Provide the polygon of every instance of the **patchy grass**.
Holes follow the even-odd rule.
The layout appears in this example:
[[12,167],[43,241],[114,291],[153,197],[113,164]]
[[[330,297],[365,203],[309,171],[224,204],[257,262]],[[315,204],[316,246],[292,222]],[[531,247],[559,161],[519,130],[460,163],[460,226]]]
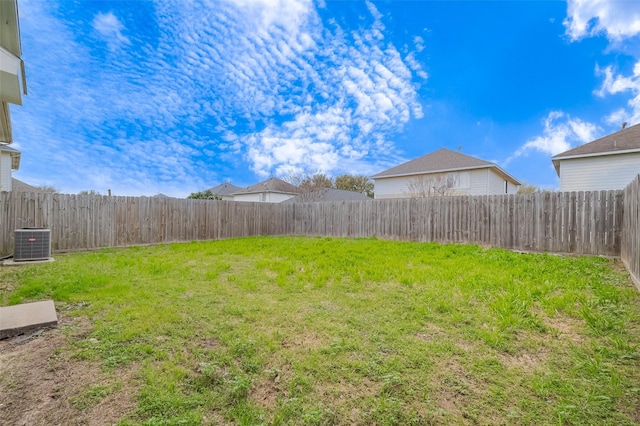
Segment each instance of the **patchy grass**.
[[137,409],[123,415],[120,425],[201,424],[595,424],[628,425],[640,423],[640,295],[614,261],[592,257],[573,258],[512,252],[475,246],[427,244],[360,239],[282,238],[250,238],[106,250],[55,256],[58,262],[1,272],[10,284],[0,288],[3,305],[52,298],[59,308],[92,321],[90,333],[71,338],[62,350],[79,360],[97,362],[107,371],[135,368],[138,373],[127,381],[89,386],[69,402],[80,411],[116,393],[137,390]]

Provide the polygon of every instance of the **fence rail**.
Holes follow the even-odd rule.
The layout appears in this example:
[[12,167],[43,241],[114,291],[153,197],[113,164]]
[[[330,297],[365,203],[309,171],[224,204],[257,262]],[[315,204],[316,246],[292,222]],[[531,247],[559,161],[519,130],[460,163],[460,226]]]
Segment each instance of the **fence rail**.
[[[10,192],[0,193],[0,256],[13,253],[13,231],[25,227],[45,227],[51,229],[52,250],[61,251],[197,240],[205,240],[257,235],[312,235],[342,237],[373,237],[402,240],[471,243],[527,251],[605,255],[618,256],[621,252],[622,236],[633,239],[629,232],[622,232],[624,204],[635,203],[637,219],[638,190],[619,191],[544,193],[525,195],[447,197],[316,203],[289,203],[279,204],[194,200],[153,197],[118,197]],[[628,254],[638,260],[638,220],[625,225],[636,238],[626,245]]]
[[638,289],[640,289],[640,174],[624,189],[624,209],[623,228],[621,246],[621,258],[630,274]]

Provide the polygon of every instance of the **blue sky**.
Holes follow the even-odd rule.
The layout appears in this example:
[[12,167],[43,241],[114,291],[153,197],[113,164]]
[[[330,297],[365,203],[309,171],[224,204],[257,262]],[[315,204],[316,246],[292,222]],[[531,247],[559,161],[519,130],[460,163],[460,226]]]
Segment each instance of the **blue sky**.
[[158,193],[181,197],[226,181],[244,187],[269,177],[322,172],[333,176],[343,173],[370,175],[443,147],[495,162],[520,180],[546,187],[558,187],[550,156],[618,130],[623,122],[640,123],[640,2],[592,0],[548,1],[309,1],[305,0],[119,1],[19,0],[20,24],[29,93],[22,107],[12,106],[15,146],[22,151],[21,169],[14,176],[32,185],[51,185],[68,194],[91,189],[121,195],[154,195]]

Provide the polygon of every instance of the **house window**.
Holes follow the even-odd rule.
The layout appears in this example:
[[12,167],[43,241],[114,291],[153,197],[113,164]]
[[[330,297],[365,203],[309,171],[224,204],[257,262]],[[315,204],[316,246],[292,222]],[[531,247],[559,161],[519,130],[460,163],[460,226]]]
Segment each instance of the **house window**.
[[506,180],[504,181],[505,185],[504,187],[505,189],[505,194],[508,194],[508,181]]

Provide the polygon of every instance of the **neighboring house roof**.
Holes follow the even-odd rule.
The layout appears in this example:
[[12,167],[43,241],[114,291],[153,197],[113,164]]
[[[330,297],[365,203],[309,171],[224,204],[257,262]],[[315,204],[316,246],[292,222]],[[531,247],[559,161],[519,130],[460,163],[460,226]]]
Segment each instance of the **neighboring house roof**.
[[12,170],[17,170],[19,169],[21,154],[17,149],[12,148],[5,144],[0,144],[0,152],[7,152],[10,154],[12,162],[12,167],[11,165]]
[[233,194],[247,194],[258,193],[273,192],[289,194],[297,194],[300,192],[297,187],[282,180],[274,177],[269,179],[240,190]]
[[373,199],[361,193],[333,188],[322,188],[310,192],[301,194],[284,201],[284,203],[303,202],[319,202],[342,201],[356,201],[371,200]]
[[244,188],[240,187],[234,185],[230,183],[223,183],[208,189],[212,194],[217,195],[230,195],[235,193],[243,189]]
[[640,123],[626,128],[609,135],[553,156],[552,161],[557,172],[559,175],[559,168],[560,160],[566,159],[586,157],[622,154],[632,152],[640,152]]
[[472,169],[491,168],[495,169],[495,171],[511,180],[517,185],[522,185],[519,181],[495,164],[475,157],[470,156],[444,148],[442,148],[431,153],[399,165],[387,170],[372,176],[373,179],[416,175],[466,170]]
[[19,180],[14,178],[12,178],[12,189],[13,191],[24,192],[31,192],[38,191],[38,189],[37,188]]

